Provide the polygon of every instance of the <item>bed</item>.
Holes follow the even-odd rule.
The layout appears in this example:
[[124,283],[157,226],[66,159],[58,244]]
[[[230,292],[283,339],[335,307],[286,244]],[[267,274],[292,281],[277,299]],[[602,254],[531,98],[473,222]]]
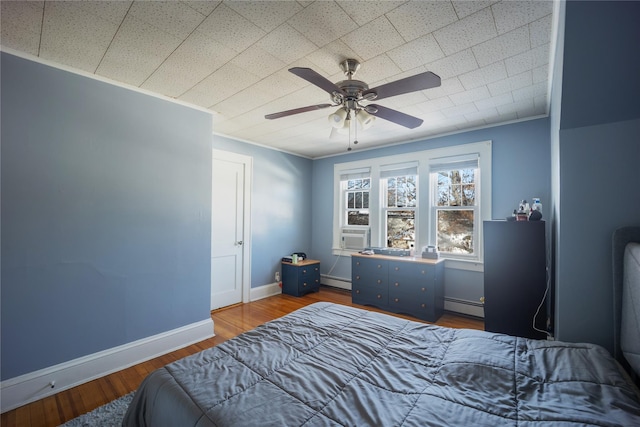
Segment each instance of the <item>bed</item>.
[[342,305],[320,302],[305,307],[212,348],[170,364],[150,374],[139,387],[123,421],[123,426],[397,426],[557,426],[581,425],[596,426],[640,426],[640,397],[637,389],[617,358],[633,371],[640,372],[638,318],[640,278],[640,245],[632,240],[623,245],[621,274],[615,274],[615,307],[624,307],[616,333],[616,343],[621,348],[613,358],[604,348],[592,344],[534,340],[481,331],[445,328]]

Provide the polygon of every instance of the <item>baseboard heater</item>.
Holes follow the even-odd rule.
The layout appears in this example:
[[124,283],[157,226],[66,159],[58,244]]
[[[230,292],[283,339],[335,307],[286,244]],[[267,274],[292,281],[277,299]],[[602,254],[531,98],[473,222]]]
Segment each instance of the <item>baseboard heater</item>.
[[484,307],[483,303],[474,301],[454,298],[448,297],[444,297],[444,309],[447,311],[464,314],[476,317],[484,318]]
[[339,277],[326,275],[321,275],[321,284],[342,289],[350,290],[352,289],[351,284],[351,280]]

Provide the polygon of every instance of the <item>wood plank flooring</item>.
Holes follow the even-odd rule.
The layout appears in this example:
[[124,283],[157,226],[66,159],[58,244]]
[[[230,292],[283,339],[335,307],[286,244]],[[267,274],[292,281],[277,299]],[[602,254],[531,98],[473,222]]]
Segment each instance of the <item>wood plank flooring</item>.
[[[322,286],[320,292],[307,295],[299,298],[286,295],[278,295],[249,303],[236,305],[212,311],[216,336],[212,338],[84,384],[2,414],[0,418],[0,426],[33,427],[42,427],[57,426],[126,394],[136,389],[144,378],[152,371],[174,361],[221,343],[266,322],[282,316],[304,306],[320,301],[325,301],[363,308],[375,311],[381,311],[374,308],[351,304],[351,292],[338,289]],[[482,320],[445,313],[435,324],[456,328],[485,329]],[[402,318],[417,320],[413,317],[397,315]]]

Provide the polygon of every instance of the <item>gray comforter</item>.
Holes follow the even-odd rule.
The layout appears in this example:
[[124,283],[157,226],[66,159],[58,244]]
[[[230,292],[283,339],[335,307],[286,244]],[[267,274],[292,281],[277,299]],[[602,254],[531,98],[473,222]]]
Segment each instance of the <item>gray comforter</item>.
[[530,340],[481,331],[450,329],[401,319],[387,315],[329,303],[316,303],[254,329],[222,344],[168,365],[150,374],[141,385],[123,421],[124,426],[365,426],[534,426],[551,425],[640,426],[640,404],[636,389],[628,383],[616,363],[603,348],[593,345]]

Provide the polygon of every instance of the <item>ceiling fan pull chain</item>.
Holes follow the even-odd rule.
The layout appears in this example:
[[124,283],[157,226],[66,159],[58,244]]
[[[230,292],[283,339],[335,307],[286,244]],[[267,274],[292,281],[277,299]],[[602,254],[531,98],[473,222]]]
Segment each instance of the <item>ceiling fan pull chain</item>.
[[[351,120],[348,120],[349,125],[348,132],[348,147],[347,151],[351,151],[352,150],[351,145]],[[350,112],[348,116],[349,118],[350,114]]]
[[357,109],[354,113],[354,116],[356,116],[354,122],[354,131],[355,135],[354,140],[354,145],[356,145],[358,144],[357,127],[358,124],[357,115],[359,112]]

